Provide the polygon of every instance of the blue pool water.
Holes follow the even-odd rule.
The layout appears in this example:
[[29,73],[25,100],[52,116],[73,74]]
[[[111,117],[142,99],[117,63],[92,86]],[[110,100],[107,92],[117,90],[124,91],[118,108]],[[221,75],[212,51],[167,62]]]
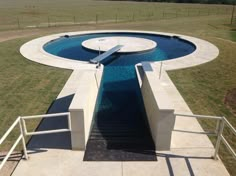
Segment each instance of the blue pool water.
[[89,50],[82,47],[81,43],[86,40],[99,37],[122,36],[137,37],[149,39],[155,41],[158,47],[150,51],[140,53],[120,54],[114,54],[102,63],[105,65],[101,84],[96,104],[94,116],[94,120],[84,159],[87,160],[97,160],[101,161],[108,160],[118,161],[131,160],[156,160],[155,153],[154,154],[155,148],[151,137],[149,128],[146,119],[146,114],[135,71],[135,64],[145,61],[158,61],[176,58],[190,54],[196,49],[194,45],[189,42],[175,38],[164,36],[145,34],[117,33],[111,34],[92,34],[65,38],[63,37],[47,44],[43,48],[50,53],[65,58],[84,61],[88,61],[98,55],[98,52]]

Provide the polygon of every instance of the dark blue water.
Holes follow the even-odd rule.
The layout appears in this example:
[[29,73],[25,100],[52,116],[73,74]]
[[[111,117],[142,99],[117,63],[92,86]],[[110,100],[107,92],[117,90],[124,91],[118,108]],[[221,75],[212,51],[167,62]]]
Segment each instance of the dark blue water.
[[59,39],[45,45],[44,49],[48,52],[52,54],[70,59],[85,61],[88,61],[98,55],[98,52],[91,51],[86,49],[81,46],[82,42],[88,39],[97,37],[120,36],[139,37],[149,39],[155,41],[157,44],[157,48],[147,52],[126,54],[114,54],[102,63],[105,65],[101,84],[96,104],[93,123],[84,159],[88,161],[99,161],[110,160],[114,161],[147,160],[156,160],[154,144],[152,140],[147,120],[142,98],[135,71],[135,64],[145,61],[158,61],[176,58],[190,54],[195,50],[195,46],[188,42],[179,39],[156,35],[138,34],[117,33],[115,34],[99,34],[85,35],[76,37],[64,38]]

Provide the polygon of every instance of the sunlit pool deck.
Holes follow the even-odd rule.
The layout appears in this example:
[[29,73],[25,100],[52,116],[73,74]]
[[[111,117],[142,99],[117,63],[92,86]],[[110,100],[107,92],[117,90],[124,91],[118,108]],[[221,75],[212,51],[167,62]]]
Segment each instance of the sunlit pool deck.
[[[29,160],[21,160],[14,172],[13,176],[42,175],[59,175],[100,176],[108,175],[117,176],[135,176],[174,175],[227,176],[229,175],[221,160],[216,160],[212,159],[214,152],[214,147],[206,134],[198,134],[204,131],[195,118],[183,117],[177,116],[175,122],[171,140],[170,151],[156,151],[157,161],[124,161],[126,162],[118,161],[113,162],[105,161],[94,162],[83,161],[84,155],[84,151],[71,151],[71,141],[69,133],[34,136],[28,146]],[[82,34],[78,32],[74,33],[69,33],[54,35],[36,39],[24,45],[21,49],[21,53],[28,59],[47,65],[74,70],[64,87],[58,96],[50,111],[51,113],[58,112],[67,112],[73,96],[76,92],[80,84],[87,84],[85,77],[88,75],[93,75],[97,72],[96,65],[70,60],[65,60],[49,54],[42,50],[43,44],[60,36]],[[192,54],[176,59],[162,62],[162,71],[160,71],[161,63],[157,62],[149,63],[145,62],[137,65],[149,74],[153,73],[159,78],[157,86],[161,86],[170,99],[176,114],[192,114],[190,109],[168,76],[166,71],[171,70],[185,68],[194,66],[208,62],[216,58],[219,53],[218,49],[213,45],[205,41],[192,37],[175,34],[156,33],[166,35],[177,35],[182,38],[191,41],[198,48]],[[52,121],[46,124],[42,124],[43,128],[59,128],[64,121]],[[81,88],[81,97],[86,96]],[[94,33],[98,31],[87,31],[86,33]],[[148,32],[146,31],[127,31],[130,32]],[[115,32],[113,31],[100,31],[98,32]]]

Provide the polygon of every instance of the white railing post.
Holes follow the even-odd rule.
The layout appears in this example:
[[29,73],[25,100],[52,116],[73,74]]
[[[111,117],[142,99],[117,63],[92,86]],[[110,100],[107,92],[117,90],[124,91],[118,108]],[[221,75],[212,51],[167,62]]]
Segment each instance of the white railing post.
[[70,112],[67,117],[68,117],[68,128],[71,132],[72,127],[71,126],[71,117]]
[[[26,142],[26,136],[37,135],[46,134],[59,133],[63,132],[67,132],[71,131],[71,117],[69,112],[65,112],[67,113],[46,114],[42,115],[25,116],[23,117],[19,116],[14,122],[0,139],[0,145],[3,143],[16,126],[19,124],[20,131],[20,135],[19,136],[9,151],[4,158],[0,163],[0,170],[2,169],[4,165],[7,161],[9,157],[10,157],[12,153],[18,145],[21,140],[23,148],[23,153],[26,160],[28,160],[29,157],[28,156]],[[67,116],[68,120],[68,129],[60,129],[52,130],[40,131],[28,132],[27,129],[25,120],[28,119],[47,118],[57,117],[60,116]]]
[[220,129],[220,121],[222,120],[217,120],[215,132],[217,135]]
[[21,135],[22,135],[22,138],[23,152],[26,160],[28,160],[27,148],[26,147],[25,137],[26,135],[25,134],[24,125],[22,125],[23,123],[23,119],[20,117],[19,123]]
[[221,137],[224,129],[224,122],[223,118],[222,118],[219,125],[219,129],[217,135],[217,139],[215,148],[214,159],[217,160],[217,156],[218,154],[221,141]]
[[161,61],[160,65],[159,78],[160,79],[161,79],[162,69],[163,62]]

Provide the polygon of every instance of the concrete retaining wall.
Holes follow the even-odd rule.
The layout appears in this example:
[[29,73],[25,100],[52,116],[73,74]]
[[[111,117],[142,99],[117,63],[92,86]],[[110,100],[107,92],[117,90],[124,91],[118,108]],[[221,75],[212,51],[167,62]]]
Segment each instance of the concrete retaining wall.
[[160,81],[157,73],[153,70],[152,66],[148,63],[142,63],[142,65],[136,66],[136,70],[138,75],[139,82],[147,115],[150,128],[153,139],[157,150],[170,150],[172,133],[174,126],[175,121],[174,108],[172,103],[170,99],[165,90],[160,83]]
[[96,100],[102,77],[103,70],[103,66],[102,66],[96,71],[85,71],[78,82],[79,85],[75,95],[69,108],[69,110],[71,114],[71,122],[72,126],[71,135],[72,150],[85,150],[87,141],[89,137],[89,134],[93,116],[94,111],[96,102]]

